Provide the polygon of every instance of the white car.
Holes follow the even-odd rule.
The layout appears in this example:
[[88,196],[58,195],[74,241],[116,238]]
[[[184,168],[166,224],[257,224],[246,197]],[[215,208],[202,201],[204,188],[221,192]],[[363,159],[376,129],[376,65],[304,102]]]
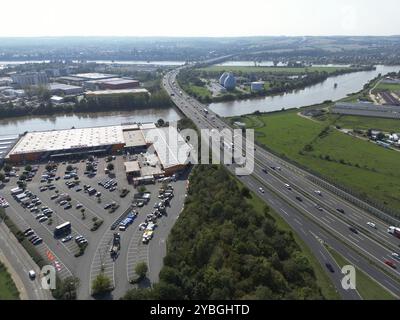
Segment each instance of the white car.
[[41,223],[44,222],[48,220],[48,218],[49,217],[45,216],[43,217],[42,217],[38,220],[40,224]]
[[260,186],[259,190],[262,194],[263,193],[265,192],[263,188],[261,187]]
[[76,205],[76,209],[82,208],[83,206],[83,205],[79,203]]
[[367,225],[372,228],[376,229],[376,225],[375,224],[371,222],[367,222]]
[[36,277],[36,272],[34,270],[30,270],[28,273],[29,278],[32,280],[34,280]]
[[400,261],[400,255],[397,253],[393,253],[391,254],[392,258],[393,258]]
[[321,191],[319,190],[315,190],[315,193],[320,196],[322,195]]
[[288,184],[284,184],[285,187],[289,190],[291,190],[291,186]]

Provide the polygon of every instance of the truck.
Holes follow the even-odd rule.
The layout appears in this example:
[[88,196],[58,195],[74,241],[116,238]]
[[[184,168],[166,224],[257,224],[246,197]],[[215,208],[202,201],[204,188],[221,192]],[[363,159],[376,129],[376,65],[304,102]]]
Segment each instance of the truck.
[[113,241],[110,250],[111,257],[114,258],[116,257],[120,249],[120,242],[121,238],[120,237],[120,233],[115,232],[113,235]]
[[389,226],[389,229],[388,227],[387,232],[400,239],[400,228],[393,226]]
[[14,188],[10,190],[11,191],[11,195],[15,196],[23,192],[24,192],[24,190],[18,187]]

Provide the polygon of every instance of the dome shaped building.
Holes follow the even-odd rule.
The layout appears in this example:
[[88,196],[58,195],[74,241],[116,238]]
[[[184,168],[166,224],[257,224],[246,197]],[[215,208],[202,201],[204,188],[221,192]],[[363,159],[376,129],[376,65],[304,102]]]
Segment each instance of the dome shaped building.
[[236,80],[233,74],[231,73],[230,72],[226,78],[225,78],[223,86],[228,90],[232,90],[235,89],[236,84]]
[[219,80],[219,84],[222,86],[224,86],[225,79],[227,78],[229,74],[228,72],[224,72],[220,77]]

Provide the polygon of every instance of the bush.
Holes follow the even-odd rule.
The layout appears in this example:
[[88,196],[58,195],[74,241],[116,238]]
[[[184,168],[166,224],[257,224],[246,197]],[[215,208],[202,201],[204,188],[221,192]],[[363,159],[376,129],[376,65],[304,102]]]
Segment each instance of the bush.
[[92,285],[92,295],[95,296],[100,296],[108,293],[112,291],[113,290],[111,282],[111,280],[106,276],[102,273],[101,273],[93,280]]

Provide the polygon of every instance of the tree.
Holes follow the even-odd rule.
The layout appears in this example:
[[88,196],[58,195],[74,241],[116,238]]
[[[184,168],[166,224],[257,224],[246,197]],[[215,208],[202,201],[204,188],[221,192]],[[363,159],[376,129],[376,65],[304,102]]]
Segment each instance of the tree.
[[1,183],[3,180],[4,182],[5,176],[1,171],[0,174],[0,179]]
[[136,266],[135,268],[135,272],[139,278],[139,281],[145,278],[148,270],[148,266],[147,266],[146,262],[139,262]]
[[159,127],[163,127],[165,124],[164,120],[160,118],[160,119],[157,120],[157,124]]
[[5,164],[4,169],[3,167],[4,172],[8,173],[8,171],[9,173],[12,169],[11,165],[7,164]]
[[26,171],[30,172],[32,169],[33,168],[29,165],[25,166],[25,171]]
[[102,273],[101,273],[93,280],[92,285],[92,295],[96,296],[97,295],[103,295],[108,293],[112,291],[113,290],[111,282],[111,280],[106,276]]
[[114,169],[114,164],[113,163],[109,163],[107,166],[107,168],[109,171],[113,171]]
[[79,278],[74,277],[70,276],[72,277],[68,277],[61,281],[58,281],[57,284],[56,289],[52,291],[54,298],[62,300],[73,300],[77,298],[77,290],[80,284],[80,282]]
[[66,168],[67,171],[72,171],[73,169],[72,165],[68,165]]
[[90,163],[86,165],[86,170],[89,171],[93,171],[94,170],[94,166]]

